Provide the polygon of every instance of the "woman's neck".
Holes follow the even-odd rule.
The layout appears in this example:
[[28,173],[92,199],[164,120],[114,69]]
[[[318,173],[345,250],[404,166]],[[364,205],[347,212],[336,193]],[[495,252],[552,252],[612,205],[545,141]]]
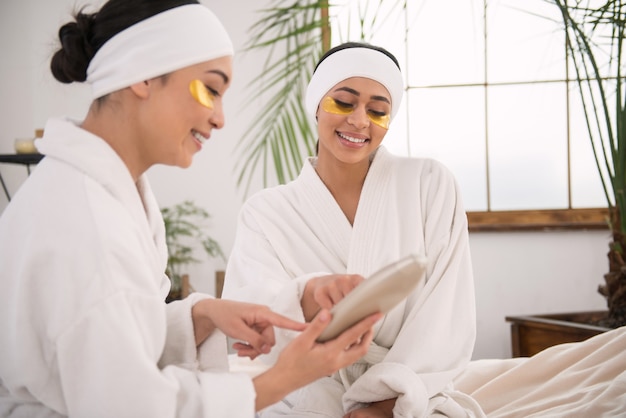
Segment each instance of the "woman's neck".
[[318,175],[332,195],[350,223],[354,223],[362,188],[371,162],[368,160],[353,164],[348,164],[332,159],[324,158],[324,155],[317,158],[317,163],[315,168]]
[[137,146],[137,135],[133,127],[132,118],[129,118],[127,112],[120,111],[114,106],[93,102],[86,117],[81,126],[85,130],[101,138],[110,145],[122,160],[128,169],[134,181],[137,182],[138,178],[149,168],[149,165],[142,161],[141,154]]

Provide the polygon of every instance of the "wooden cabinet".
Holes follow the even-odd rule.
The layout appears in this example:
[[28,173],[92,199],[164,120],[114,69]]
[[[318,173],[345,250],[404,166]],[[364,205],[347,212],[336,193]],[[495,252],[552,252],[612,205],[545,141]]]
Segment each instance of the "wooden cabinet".
[[582,341],[609,330],[609,328],[590,324],[590,322],[602,319],[608,314],[606,311],[554,314],[519,316],[507,316],[505,320],[511,323],[512,357],[529,357],[547,348],[557,344]]

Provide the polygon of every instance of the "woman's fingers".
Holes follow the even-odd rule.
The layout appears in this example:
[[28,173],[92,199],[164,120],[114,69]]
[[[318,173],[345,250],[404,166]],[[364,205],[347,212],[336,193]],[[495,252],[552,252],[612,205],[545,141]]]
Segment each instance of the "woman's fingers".
[[258,351],[248,344],[240,342],[235,342],[232,347],[237,353],[238,357],[248,357],[253,360],[261,354],[267,354]]
[[269,348],[275,345],[275,339],[274,326],[285,329],[297,331],[302,331],[307,328],[307,324],[293,320],[284,316],[269,310],[263,310],[256,322],[252,325],[252,329],[257,332],[258,343],[252,344],[264,353],[269,352]]
[[363,281],[363,277],[361,275],[349,274],[345,274],[341,275],[335,275],[325,276],[319,279],[319,284],[317,284],[315,289],[314,298],[320,307],[329,309],[340,301],[358,285]]
[[351,327],[349,328],[331,342],[339,344],[348,349],[362,347],[365,345],[368,346],[373,336],[372,328],[375,323],[384,316],[380,313],[375,313],[365,318]]
[[[375,313],[365,318],[349,328],[333,340],[326,342],[340,345],[344,348],[349,348],[355,345],[360,347],[364,345],[369,345],[373,334],[372,329],[373,325],[383,316],[381,313]],[[308,339],[313,343],[327,326],[331,318],[330,312],[326,309],[322,309],[316,316],[307,329],[303,332],[301,336]]]
[[322,332],[328,325],[331,319],[331,315],[328,309],[321,309],[314,318],[308,326],[306,330],[301,334],[301,338],[305,340],[312,345]]
[[275,345],[275,339],[274,326],[295,331],[301,331],[307,328],[307,324],[296,321],[274,312],[268,309],[258,309],[252,318],[244,321],[244,326],[239,332],[239,338],[259,354],[265,354],[269,352],[271,347]]
[[289,318],[272,311],[268,310],[263,312],[261,319],[268,322],[270,324],[277,327],[296,331],[302,331],[307,328],[307,324],[293,320]]

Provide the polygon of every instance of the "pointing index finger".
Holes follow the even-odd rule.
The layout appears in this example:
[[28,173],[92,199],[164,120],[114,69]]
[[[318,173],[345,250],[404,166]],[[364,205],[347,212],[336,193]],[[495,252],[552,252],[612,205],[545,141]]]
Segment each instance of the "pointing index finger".
[[287,329],[295,331],[302,331],[307,328],[307,324],[293,320],[282,315],[272,311],[269,311],[265,313],[267,321],[273,325],[280,328]]

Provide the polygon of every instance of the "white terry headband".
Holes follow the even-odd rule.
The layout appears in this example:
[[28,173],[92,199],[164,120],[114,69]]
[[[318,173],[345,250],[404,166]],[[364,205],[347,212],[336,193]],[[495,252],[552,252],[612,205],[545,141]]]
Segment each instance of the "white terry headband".
[[382,84],[389,91],[391,98],[391,119],[395,116],[398,111],[403,96],[404,86],[401,72],[392,59],[382,52],[366,47],[352,47],[337,51],[327,57],[319,64],[310,81],[307,89],[305,103],[307,111],[311,116],[315,117],[319,103],[332,87],[343,80],[353,77],[362,77],[374,80]]
[[160,76],[185,67],[213,59],[234,54],[232,42],[221,22],[208,8],[198,3],[176,7],[165,11],[139,22],[118,33],[102,45],[91,61],[87,70],[87,80],[92,86],[93,100],[139,82]]

